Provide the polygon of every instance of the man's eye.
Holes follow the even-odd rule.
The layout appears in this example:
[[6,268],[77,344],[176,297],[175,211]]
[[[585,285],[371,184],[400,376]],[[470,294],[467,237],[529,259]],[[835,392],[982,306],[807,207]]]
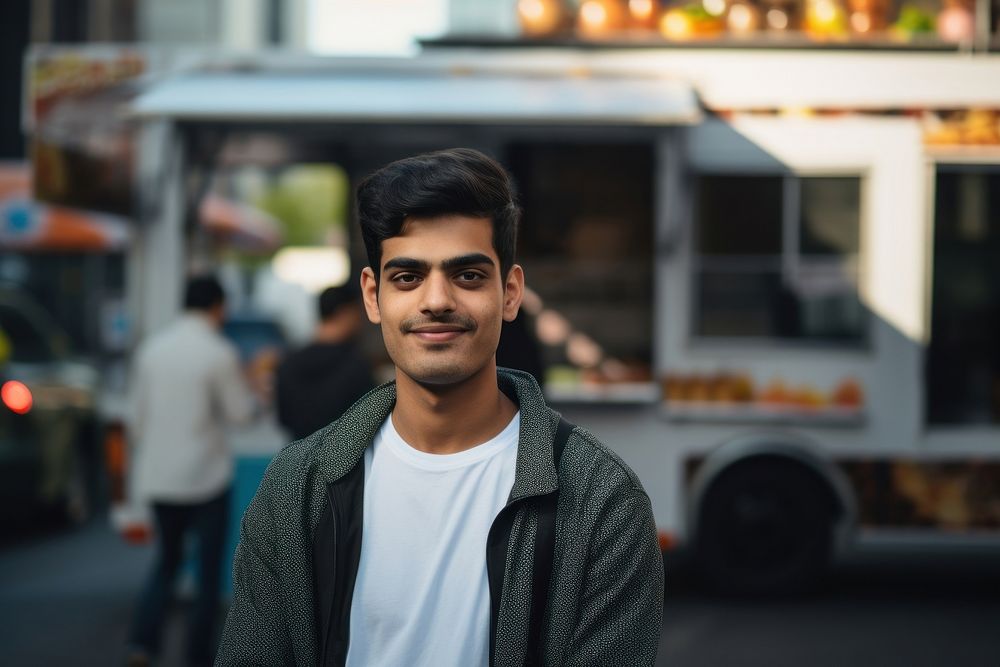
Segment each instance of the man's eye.
[[407,285],[416,283],[419,279],[419,277],[413,274],[398,274],[392,278],[393,282],[400,284],[405,284]]
[[458,277],[459,280],[465,282],[472,282],[477,281],[483,279],[482,274],[474,271],[466,271],[459,274]]

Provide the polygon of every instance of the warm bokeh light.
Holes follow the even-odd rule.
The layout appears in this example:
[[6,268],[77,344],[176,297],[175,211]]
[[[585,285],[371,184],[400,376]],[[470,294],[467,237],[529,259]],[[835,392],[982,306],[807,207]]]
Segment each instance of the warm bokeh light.
[[601,36],[624,27],[625,17],[625,11],[623,5],[617,0],[585,0],[580,6],[578,16],[578,29],[582,34],[590,36]]
[[733,4],[729,9],[726,19],[727,26],[732,33],[737,34],[748,34],[757,30],[760,26],[760,12],[756,7],[748,2],[742,0]]
[[543,310],[544,304],[539,294],[526,285],[524,291],[521,308],[531,316],[536,316]]
[[653,0],[629,0],[628,6],[630,13],[634,21],[645,23],[653,19],[655,6]]
[[815,14],[818,19],[823,22],[833,21],[836,17],[837,9],[834,3],[827,0],[824,0],[815,4]]
[[286,247],[277,253],[272,260],[272,266],[275,276],[288,283],[299,285],[311,293],[317,294],[325,287],[343,285],[349,277],[349,256],[344,248],[324,247]]
[[954,43],[971,42],[975,34],[975,18],[972,10],[964,2],[945,2],[945,7],[937,17],[937,30],[939,37],[945,41]]
[[767,11],[766,18],[768,28],[779,31],[786,30],[789,26],[789,17],[787,12],[781,9],[773,8]]
[[806,3],[805,16],[805,25],[806,31],[818,38],[839,37],[846,35],[848,26],[848,21],[844,5],[837,0],[811,0]]
[[608,20],[608,14],[606,8],[599,2],[591,0],[581,5],[580,12],[581,22],[588,28],[599,29],[605,26]]
[[870,32],[872,28],[872,22],[869,14],[862,12],[856,12],[851,14],[850,19],[851,29],[858,33],[864,34]]
[[660,23],[660,29],[662,34],[666,37],[672,39],[683,39],[690,38],[692,34],[691,22],[682,13],[675,11],[671,11],[664,14]]
[[726,0],[703,0],[703,6],[706,12],[714,16],[721,16],[726,10],[727,4]]
[[565,17],[563,8],[558,0],[519,0],[517,4],[517,11],[519,22],[524,33],[531,36],[543,36],[556,32],[562,25]]
[[18,414],[27,414],[31,409],[33,405],[33,398],[30,389],[24,384],[15,380],[5,382],[0,390],[0,397],[5,405],[12,411]]
[[580,333],[573,333],[567,341],[566,350],[566,357],[576,366],[582,368],[592,368],[600,364],[604,356],[603,351],[600,346],[587,335]]
[[571,329],[569,322],[560,314],[552,310],[544,310],[537,315],[536,324],[536,332],[539,339],[542,343],[549,345],[559,345],[565,342],[569,336]]
[[518,5],[518,10],[524,19],[532,22],[536,22],[541,20],[545,17],[547,13],[545,5],[539,0],[521,0]]

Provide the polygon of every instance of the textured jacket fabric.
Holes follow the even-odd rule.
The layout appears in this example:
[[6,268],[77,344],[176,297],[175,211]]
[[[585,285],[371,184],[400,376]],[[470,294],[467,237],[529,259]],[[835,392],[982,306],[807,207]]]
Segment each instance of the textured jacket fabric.
[[[541,635],[542,663],[549,665],[653,665],[661,627],[663,571],[649,499],[631,469],[583,428],[575,428],[566,445],[556,473],[552,445],[560,416],[546,406],[536,382],[524,372],[501,370],[498,374],[499,387],[520,406],[521,416],[515,481],[511,491],[506,561],[497,598],[491,664],[504,667],[524,664],[527,657],[538,510],[528,499],[558,491],[554,550],[547,607]],[[316,531],[332,501],[328,486],[342,479],[357,476],[363,454],[396,402],[394,383],[373,390],[328,427],[285,448],[273,461],[243,519],[234,565],[234,596],[216,665],[319,665],[321,652],[313,558]]]

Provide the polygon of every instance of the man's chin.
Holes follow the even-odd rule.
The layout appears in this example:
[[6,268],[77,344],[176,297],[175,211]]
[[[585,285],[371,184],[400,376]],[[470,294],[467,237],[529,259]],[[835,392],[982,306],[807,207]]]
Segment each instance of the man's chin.
[[465,365],[453,364],[442,364],[416,369],[411,372],[404,371],[408,377],[418,384],[431,388],[441,389],[462,384],[483,370],[482,368],[475,369]]
[[461,384],[469,378],[471,374],[455,371],[451,372],[442,370],[433,372],[421,373],[411,377],[419,384],[427,387],[442,388]]

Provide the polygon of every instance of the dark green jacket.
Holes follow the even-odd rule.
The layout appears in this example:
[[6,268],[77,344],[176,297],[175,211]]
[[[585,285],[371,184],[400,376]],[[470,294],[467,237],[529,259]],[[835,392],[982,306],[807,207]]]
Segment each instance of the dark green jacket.
[[[524,664],[528,656],[533,576],[540,501],[559,490],[554,525],[555,543],[548,597],[540,639],[541,654],[546,665],[653,665],[661,627],[663,571],[649,499],[632,471],[597,439],[578,426],[569,437],[557,473],[553,461],[553,440],[560,416],[546,406],[536,382],[523,372],[500,370],[498,386],[519,405],[521,416],[515,479],[508,505],[492,525],[486,559],[500,567],[488,567],[491,593],[491,664],[504,667]],[[395,405],[395,384],[387,384],[372,391],[329,427],[284,448],[272,463],[243,518],[234,566],[234,595],[216,665],[339,665],[346,655],[349,615],[361,538],[363,453]]]

